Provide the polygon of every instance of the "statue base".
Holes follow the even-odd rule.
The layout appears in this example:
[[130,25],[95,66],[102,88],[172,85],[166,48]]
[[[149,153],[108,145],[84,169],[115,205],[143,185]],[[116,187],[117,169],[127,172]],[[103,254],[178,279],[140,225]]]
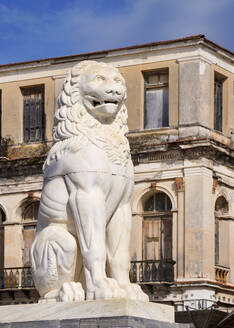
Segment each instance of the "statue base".
[[135,301],[121,299],[119,300],[102,300],[67,303],[62,302],[57,303],[53,302],[46,303],[17,305],[1,306],[0,328],[40,328],[44,327],[49,328],[109,328],[113,327],[118,328],[141,328],[145,327],[150,328],[189,328],[188,324],[174,324],[174,308],[171,306],[149,302]]

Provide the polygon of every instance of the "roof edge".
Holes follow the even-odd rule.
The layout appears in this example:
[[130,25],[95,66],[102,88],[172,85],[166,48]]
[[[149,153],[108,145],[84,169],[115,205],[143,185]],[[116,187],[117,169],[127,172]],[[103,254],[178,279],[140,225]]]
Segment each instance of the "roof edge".
[[170,40],[154,42],[141,44],[111,49],[104,50],[100,51],[91,52],[75,54],[62,56],[45,58],[27,61],[11,63],[0,65],[0,68],[16,66],[24,64],[28,64],[46,62],[54,61],[59,60],[67,60],[72,59],[76,57],[80,57],[100,55],[106,55],[110,52],[115,52],[124,50],[128,50],[140,48],[156,46],[161,45],[165,45],[179,42],[201,40],[206,42],[210,44],[214,47],[218,48],[223,51],[227,52],[232,55],[234,55],[234,52],[231,51],[225,48],[206,38],[204,34],[198,34],[196,35],[189,36],[187,37],[174,39]]

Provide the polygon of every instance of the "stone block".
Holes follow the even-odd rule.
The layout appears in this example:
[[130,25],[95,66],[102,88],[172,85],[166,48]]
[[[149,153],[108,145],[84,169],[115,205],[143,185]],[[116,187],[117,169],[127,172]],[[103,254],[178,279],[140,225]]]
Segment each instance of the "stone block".
[[188,328],[190,325],[183,325],[174,323],[174,308],[171,306],[160,304],[141,301],[134,301],[123,299],[117,300],[102,300],[79,302],[81,303],[73,302],[45,303],[3,306],[1,307],[0,328],[89,328],[175,328]]

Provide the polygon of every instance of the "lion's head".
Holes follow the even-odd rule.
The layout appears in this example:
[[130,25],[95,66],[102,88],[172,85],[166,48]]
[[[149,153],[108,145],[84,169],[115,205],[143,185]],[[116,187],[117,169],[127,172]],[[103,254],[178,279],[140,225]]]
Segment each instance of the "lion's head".
[[101,127],[101,125],[111,125],[118,133],[125,134],[127,131],[127,110],[124,103],[126,99],[126,90],[125,81],[117,69],[104,63],[100,63],[93,61],[84,61],[74,66],[64,82],[62,90],[58,98],[58,103],[59,107],[55,115],[53,133],[53,137],[55,142],[76,136],[81,132],[82,127],[96,128]]
[[106,129],[111,130],[121,136],[123,136],[128,132],[127,123],[127,110],[125,105],[126,95],[126,87],[124,79],[116,68],[101,62],[89,61],[82,61],[73,67],[65,80],[61,91],[58,97],[58,108],[54,116],[53,139],[54,143],[47,159],[47,164],[49,164],[50,160],[66,149],[73,151],[77,150],[77,145],[81,142],[84,136],[97,135],[100,129]]

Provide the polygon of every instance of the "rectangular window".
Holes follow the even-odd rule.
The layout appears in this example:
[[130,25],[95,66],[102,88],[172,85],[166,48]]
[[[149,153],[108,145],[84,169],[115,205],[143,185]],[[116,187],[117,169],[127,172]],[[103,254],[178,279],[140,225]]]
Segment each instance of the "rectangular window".
[[169,107],[168,94],[169,96],[168,89],[168,70],[162,70],[158,71],[144,72],[145,88],[144,125],[144,129],[150,129],[154,128],[167,127],[169,124]]
[[23,136],[24,142],[33,142],[40,141],[44,139],[44,100],[44,85],[35,86],[22,88],[21,87],[21,91],[23,96]]
[[223,114],[223,83],[224,79],[217,75],[215,75],[214,88],[214,129],[218,131],[222,132]]

